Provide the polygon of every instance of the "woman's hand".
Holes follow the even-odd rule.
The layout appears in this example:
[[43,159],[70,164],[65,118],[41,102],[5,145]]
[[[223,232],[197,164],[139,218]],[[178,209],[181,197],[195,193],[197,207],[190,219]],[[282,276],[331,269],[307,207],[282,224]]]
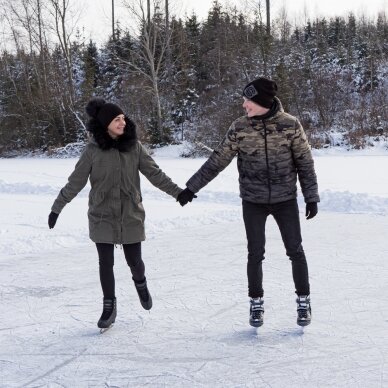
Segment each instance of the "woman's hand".
[[180,204],[181,206],[185,206],[188,202],[192,202],[193,199],[198,197],[189,189],[187,188],[180,192],[177,198],[177,200]]
[[54,228],[55,225],[58,217],[59,215],[53,212],[51,212],[48,217],[48,225],[50,229]]

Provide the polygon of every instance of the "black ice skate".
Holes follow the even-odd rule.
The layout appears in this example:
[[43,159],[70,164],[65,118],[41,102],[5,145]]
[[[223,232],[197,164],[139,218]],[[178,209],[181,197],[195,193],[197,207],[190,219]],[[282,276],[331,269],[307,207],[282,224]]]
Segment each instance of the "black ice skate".
[[116,302],[116,298],[112,299],[108,299],[104,298],[103,301],[103,311],[101,316],[97,324],[100,329],[105,329],[109,328],[115,321],[117,314]]
[[296,299],[297,305],[297,324],[300,326],[306,326],[310,324],[311,322],[311,311],[310,296],[308,295],[301,295]]
[[250,301],[250,318],[249,322],[251,326],[255,327],[259,327],[263,325],[264,303],[264,301],[262,297],[254,299],[252,298]]
[[140,282],[134,280],[135,285],[142,307],[146,310],[150,310],[152,307],[152,299],[148,289],[147,284],[146,278],[144,278],[144,280]]

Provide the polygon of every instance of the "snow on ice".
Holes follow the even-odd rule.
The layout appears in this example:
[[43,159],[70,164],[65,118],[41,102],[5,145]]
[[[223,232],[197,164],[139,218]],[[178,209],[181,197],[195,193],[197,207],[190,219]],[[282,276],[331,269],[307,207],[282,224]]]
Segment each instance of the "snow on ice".
[[[246,269],[246,241],[238,193],[237,170],[235,161],[200,193],[197,200],[183,208],[170,197],[156,189],[143,177],[142,184],[146,221],[147,240],[143,244],[143,254],[154,306],[149,313],[141,308],[120,248],[115,250],[115,264],[118,316],[114,327],[103,335],[99,333],[96,323],[101,312],[102,300],[98,277],[98,262],[96,248],[87,236],[87,187],[65,208],[52,231],[47,228],[47,217],[52,203],[74,166],[76,159],[52,159],[38,158],[0,159],[0,247],[1,251],[0,294],[2,308],[0,326],[0,387],[7,387],[352,387],[388,387],[387,357],[388,353],[387,260],[388,202],[387,153],[315,152],[315,161],[321,196],[320,211],[314,220],[305,221],[302,197],[300,203],[303,238],[311,275],[313,323],[303,330],[296,325],[296,308],[289,260],[285,254],[278,229],[271,218],[267,224],[267,250],[264,265],[265,306],[265,324],[257,330],[249,326]],[[177,148],[169,147],[157,151],[154,157],[166,173],[182,187],[206,159],[186,159],[177,157]]]

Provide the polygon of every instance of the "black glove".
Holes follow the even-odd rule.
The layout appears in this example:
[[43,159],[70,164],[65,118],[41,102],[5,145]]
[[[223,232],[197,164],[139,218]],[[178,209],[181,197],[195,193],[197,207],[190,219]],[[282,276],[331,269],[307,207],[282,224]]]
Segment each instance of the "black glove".
[[193,199],[198,197],[192,192],[192,191],[187,188],[180,192],[177,198],[177,202],[178,200],[181,206],[185,206],[188,202],[192,202]]
[[311,202],[306,204],[306,215],[305,213],[306,219],[310,219],[316,216],[318,212],[318,206],[316,202]]
[[48,225],[50,229],[54,228],[55,225],[58,217],[59,215],[53,212],[51,212],[48,217]]

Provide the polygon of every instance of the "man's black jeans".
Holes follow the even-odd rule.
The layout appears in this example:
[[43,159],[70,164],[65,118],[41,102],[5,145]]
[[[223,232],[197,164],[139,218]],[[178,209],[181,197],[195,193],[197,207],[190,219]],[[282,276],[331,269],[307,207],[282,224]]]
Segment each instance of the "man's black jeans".
[[262,261],[264,260],[265,246],[265,226],[268,215],[273,216],[279,228],[286,251],[287,255],[291,261],[293,278],[297,295],[310,295],[309,283],[308,268],[302,244],[301,232],[298,205],[296,199],[288,201],[274,204],[257,204],[248,202],[243,200],[242,204],[243,208],[243,215],[248,243],[248,262],[247,266],[248,282],[248,295],[252,298],[263,297],[264,293],[263,286],[263,282]]

